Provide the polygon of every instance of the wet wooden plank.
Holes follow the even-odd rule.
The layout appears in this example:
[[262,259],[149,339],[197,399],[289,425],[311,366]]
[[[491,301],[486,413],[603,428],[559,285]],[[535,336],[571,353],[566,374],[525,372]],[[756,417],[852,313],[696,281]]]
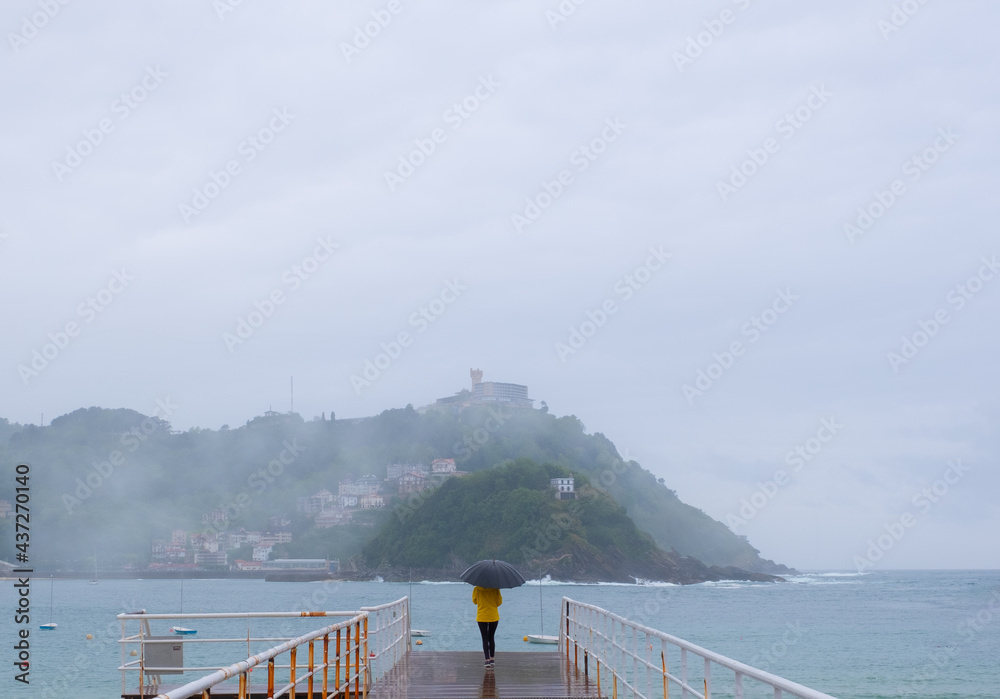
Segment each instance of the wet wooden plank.
[[375,699],[467,699],[483,697],[502,697],[506,699],[552,697],[598,697],[599,693],[594,678],[584,677],[582,670],[576,670],[557,652],[513,652],[496,654],[496,669],[488,670],[483,667],[484,659],[480,652],[466,652],[412,651],[391,671],[376,684],[369,696]]
[[[557,652],[519,652],[497,653],[495,669],[484,669],[482,653],[476,652],[410,651],[401,662],[375,685],[369,695],[374,699],[455,699],[490,698],[517,699],[591,697],[600,697],[594,676],[588,678]],[[165,685],[147,685],[142,693],[136,687],[122,695],[123,699],[149,698],[176,688],[179,684]],[[253,699],[266,698],[266,673],[251,673],[248,698]],[[214,686],[211,693],[212,699],[234,699],[238,695],[236,683],[231,681]],[[305,681],[297,687],[297,697],[306,696]],[[314,697],[320,697],[321,680],[316,678]],[[277,687],[284,686],[288,676],[276,682]]]

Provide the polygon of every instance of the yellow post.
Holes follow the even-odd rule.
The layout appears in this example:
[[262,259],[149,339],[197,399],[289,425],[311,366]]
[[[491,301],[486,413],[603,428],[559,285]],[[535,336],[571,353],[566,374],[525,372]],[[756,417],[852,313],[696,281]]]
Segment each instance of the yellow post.
[[246,699],[247,687],[247,677],[246,673],[242,673],[239,675],[238,688],[238,695],[239,699]]
[[272,657],[268,662],[267,699],[273,699],[274,693],[274,682],[275,662]]
[[307,686],[307,695],[308,699],[313,699],[313,693],[314,679],[313,675],[314,669],[314,642],[309,640],[308,651],[308,670],[309,674]]
[[337,694],[339,695],[341,687],[340,677],[342,648],[341,641],[341,629],[338,628],[336,636],[336,656],[335,679],[335,689]]
[[328,676],[329,654],[329,634],[324,635],[323,652],[323,660],[324,666],[323,670],[322,693],[323,699],[327,699],[328,695]]
[[661,649],[661,665],[662,667],[663,679],[664,699],[669,699],[669,685],[667,676],[667,672],[665,662],[665,656],[663,651]]
[[291,687],[289,691],[289,699],[295,699],[296,667],[296,656],[297,648],[293,647],[290,651],[290,680]]
[[351,651],[351,629],[349,624],[346,628],[346,643],[345,647],[346,655],[345,684],[346,696],[350,697],[350,680],[351,658],[350,649]]
[[707,679],[708,678],[704,679],[704,695],[705,699],[710,699],[707,683]]

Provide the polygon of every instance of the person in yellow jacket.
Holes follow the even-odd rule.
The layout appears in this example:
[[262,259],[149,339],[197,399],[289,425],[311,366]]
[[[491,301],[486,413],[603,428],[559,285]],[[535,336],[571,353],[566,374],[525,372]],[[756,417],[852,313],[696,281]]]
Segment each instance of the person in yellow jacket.
[[495,634],[499,620],[499,613],[498,608],[503,602],[499,589],[475,586],[472,593],[472,602],[477,605],[477,612],[476,619],[482,638],[483,648],[485,656],[485,667],[492,668],[495,664]]

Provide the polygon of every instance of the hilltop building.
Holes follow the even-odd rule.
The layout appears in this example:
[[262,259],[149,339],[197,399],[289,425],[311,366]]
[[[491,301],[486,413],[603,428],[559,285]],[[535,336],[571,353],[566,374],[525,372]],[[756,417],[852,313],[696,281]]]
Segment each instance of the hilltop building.
[[575,486],[575,479],[572,477],[554,478],[550,480],[550,487],[555,488],[555,498],[561,500],[571,500],[576,499]]
[[532,409],[534,400],[528,397],[528,386],[519,384],[496,382],[482,382],[483,371],[479,369],[470,369],[471,390],[463,390],[452,396],[438,399],[435,404],[439,407],[450,407],[456,411],[475,405],[488,405],[518,408],[523,409]]
[[431,465],[432,473],[437,474],[452,474],[456,473],[456,466],[455,459],[448,458],[450,459],[434,459]]
[[482,381],[483,371],[478,369],[470,369],[470,375],[472,382],[472,397],[471,401],[473,405],[479,405],[502,404],[509,407],[533,409],[533,400],[528,397],[528,386],[519,384]]

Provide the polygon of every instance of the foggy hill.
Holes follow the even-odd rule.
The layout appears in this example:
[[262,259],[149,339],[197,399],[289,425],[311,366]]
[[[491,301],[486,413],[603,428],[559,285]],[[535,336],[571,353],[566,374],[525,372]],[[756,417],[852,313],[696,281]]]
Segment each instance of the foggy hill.
[[[520,457],[580,473],[623,506],[640,531],[648,533],[657,547],[719,566],[736,566],[750,571],[780,573],[788,570],[762,559],[747,540],[688,504],[634,461],[623,462],[612,443],[600,433],[588,434],[575,416],[558,417],[536,410],[500,412],[480,407],[458,412],[431,410],[421,413],[409,406],[362,419],[305,421],[297,414],[270,414],[252,419],[236,429],[172,431],[167,420],[125,409],[84,408],[58,418],[45,427],[16,425],[0,419],[0,462],[31,464],[32,549],[38,564],[85,567],[97,548],[103,564],[146,566],[152,538],[165,537],[174,529],[267,529],[271,516],[290,518],[294,541],[275,549],[275,554],[297,557],[349,557],[357,555],[399,504],[389,497],[386,509],[360,512],[350,525],[315,530],[311,518],[296,511],[296,498],[325,489],[336,494],[338,481],[373,473],[383,480],[388,464],[428,464],[438,458],[454,458],[459,471],[477,472]],[[0,559],[12,558],[11,518],[0,519]],[[222,509],[230,517],[224,525],[206,525],[206,515]],[[0,499],[13,500],[13,481],[0,482]]]
[[[416,573],[417,579],[456,578],[472,562],[496,557],[516,565],[525,575],[549,575],[558,580],[634,582],[639,579],[684,583],[726,579],[768,580],[772,577],[731,568],[708,567],[695,559],[661,551],[649,536],[639,531],[622,506],[590,484],[586,477],[551,464],[540,465],[524,458],[459,478],[451,478],[413,506],[400,509],[365,548],[362,556],[368,570],[389,579],[405,580]],[[574,476],[576,499],[556,500],[549,479]]]

